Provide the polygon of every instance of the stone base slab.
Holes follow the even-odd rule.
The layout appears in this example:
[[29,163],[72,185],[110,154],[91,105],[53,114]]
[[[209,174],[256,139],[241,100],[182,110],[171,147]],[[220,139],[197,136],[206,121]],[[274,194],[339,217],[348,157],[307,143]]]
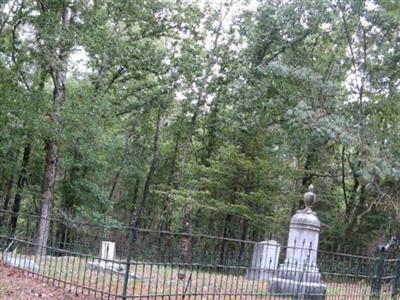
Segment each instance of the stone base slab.
[[[100,261],[94,261],[92,262],[88,262],[87,264],[87,268],[93,270],[95,270],[103,272],[116,273],[120,275],[125,275],[125,266],[123,266],[117,263],[108,262]],[[133,273],[129,273],[129,278],[140,279],[144,279],[140,277]]]
[[39,267],[34,260],[27,259],[21,256],[16,256],[4,255],[3,259],[5,264],[9,265],[10,266],[24,269],[32,271],[37,272],[39,271]]
[[277,270],[275,269],[248,269],[246,273],[245,278],[248,280],[267,280],[277,276]]
[[318,268],[313,266],[296,266],[288,264],[281,264],[278,271],[277,270],[277,275],[276,277],[295,281],[304,282],[320,283],[321,281],[321,275]]
[[275,277],[270,280],[268,288],[269,292],[277,296],[282,296],[291,297],[295,299],[308,300],[324,300],[326,296],[326,287],[323,283],[309,282],[303,282],[292,280],[279,278]]

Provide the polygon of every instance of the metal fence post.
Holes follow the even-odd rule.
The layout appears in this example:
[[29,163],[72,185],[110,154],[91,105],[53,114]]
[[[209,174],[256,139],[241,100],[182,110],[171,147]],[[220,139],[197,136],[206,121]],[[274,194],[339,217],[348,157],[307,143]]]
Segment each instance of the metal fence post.
[[133,249],[133,245],[136,238],[136,229],[134,226],[136,218],[136,214],[132,211],[128,230],[128,249],[126,261],[126,267],[124,277],[122,296],[123,299],[127,299],[127,293],[129,280],[129,276],[131,261]]
[[397,256],[396,267],[395,279],[394,279],[392,287],[392,300],[396,300],[399,294],[400,284],[400,252]]
[[385,253],[384,249],[383,251],[380,251],[379,255],[374,264],[373,271],[373,275],[371,285],[371,295],[370,299],[375,300],[380,298],[382,283],[382,278],[384,270]]

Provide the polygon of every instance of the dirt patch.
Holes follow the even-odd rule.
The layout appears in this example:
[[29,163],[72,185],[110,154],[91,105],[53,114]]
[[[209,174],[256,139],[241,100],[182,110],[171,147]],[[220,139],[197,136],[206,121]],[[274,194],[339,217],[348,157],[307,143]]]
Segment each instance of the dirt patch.
[[56,287],[49,283],[44,282],[20,270],[3,265],[5,264],[0,264],[0,299],[15,300],[45,299],[60,300],[91,300],[95,298],[76,294],[73,290],[69,291],[60,287]]

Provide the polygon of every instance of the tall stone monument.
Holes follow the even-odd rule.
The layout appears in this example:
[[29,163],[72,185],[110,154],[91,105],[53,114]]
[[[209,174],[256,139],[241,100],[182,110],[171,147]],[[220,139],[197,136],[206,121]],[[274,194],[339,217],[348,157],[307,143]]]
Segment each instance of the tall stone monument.
[[291,219],[287,247],[285,263],[280,264],[275,277],[269,280],[268,289],[272,294],[286,296],[290,296],[296,299],[313,300],[320,300],[325,299],[326,287],[321,280],[321,275],[317,266],[317,257],[320,227],[320,222],[316,214],[311,208],[316,198],[311,184],[308,191],[304,196],[305,209],[297,211]]

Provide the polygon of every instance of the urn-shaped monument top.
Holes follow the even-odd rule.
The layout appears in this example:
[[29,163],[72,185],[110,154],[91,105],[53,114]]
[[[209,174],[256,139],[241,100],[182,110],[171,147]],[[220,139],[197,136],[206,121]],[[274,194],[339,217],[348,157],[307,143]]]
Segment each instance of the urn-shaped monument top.
[[319,233],[320,227],[320,222],[316,214],[311,208],[315,202],[316,196],[313,191],[314,188],[313,185],[310,185],[307,192],[304,195],[304,199],[305,209],[297,211],[295,215],[291,218],[290,227],[296,227],[307,228],[310,230],[318,231]]
[[306,207],[307,208],[311,209],[311,208],[314,203],[316,199],[316,196],[313,191],[314,188],[313,185],[310,185],[307,192],[304,195],[304,203]]

